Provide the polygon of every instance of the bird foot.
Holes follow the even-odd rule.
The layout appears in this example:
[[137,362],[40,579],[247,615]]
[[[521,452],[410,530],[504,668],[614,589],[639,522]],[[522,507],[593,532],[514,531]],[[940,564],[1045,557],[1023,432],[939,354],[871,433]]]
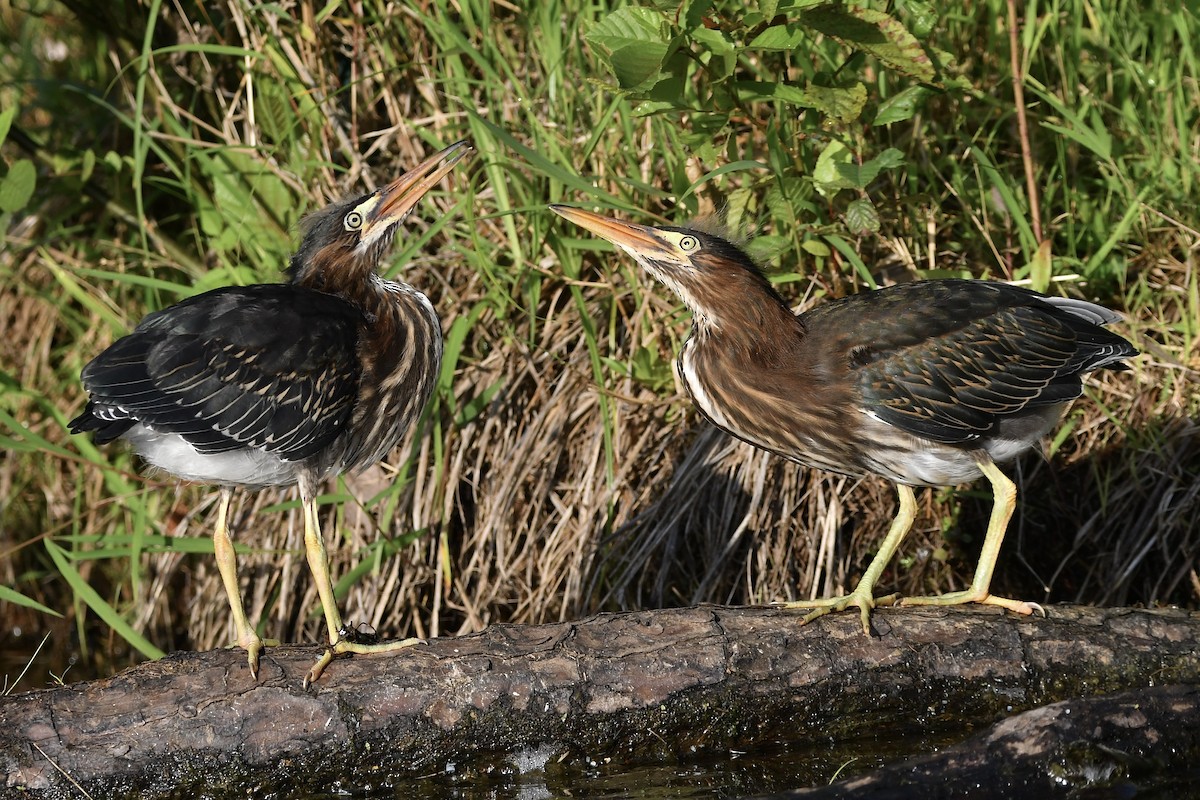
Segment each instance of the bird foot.
[[864,633],[869,636],[870,630],[869,620],[871,610],[880,605],[894,605],[901,597],[897,593],[876,597],[869,591],[856,590],[850,594],[833,598],[784,602],[773,604],[784,609],[811,608],[815,609],[803,617],[800,624],[805,625],[825,615],[842,611],[851,606],[857,606],[860,611],[860,617]]
[[1015,600],[992,595],[985,590],[981,591],[970,589],[936,596],[905,597],[899,601],[901,606],[944,606],[974,603],[999,606],[1019,614],[1030,616],[1036,614],[1044,618],[1048,615],[1041,605],[1033,602]]
[[229,647],[240,647],[246,650],[249,669],[253,679],[257,681],[260,654],[263,648],[279,646],[279,640],[269,639],[265,640],[251,631],[239,636],[238,640]]
[[347,638],[339,638],[338,642],[333,643],[322,655],[311,669],[304,680],[303,687],[306,689],[320,678],[326,668],[338,655],[351,653],[362,654],[372,654],[398,651],[419,644],[424,644],[426,640],[414,638],[387,642],[376,642],[366,643]]

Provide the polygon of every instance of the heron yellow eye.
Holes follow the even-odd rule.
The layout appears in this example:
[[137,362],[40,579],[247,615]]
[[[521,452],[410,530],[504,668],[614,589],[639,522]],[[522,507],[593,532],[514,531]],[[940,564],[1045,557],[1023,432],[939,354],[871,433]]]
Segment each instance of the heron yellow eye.
[[697,249],[699,246],[699,241],[696,237],[688,235],[683,237],[679,240],[679,245],[680,249],[686,252],[690,252]]
[[363,224],[363,215],[357,211],[350,211],[344,219],[344,226],[347,231],[354,231],[360,229]]

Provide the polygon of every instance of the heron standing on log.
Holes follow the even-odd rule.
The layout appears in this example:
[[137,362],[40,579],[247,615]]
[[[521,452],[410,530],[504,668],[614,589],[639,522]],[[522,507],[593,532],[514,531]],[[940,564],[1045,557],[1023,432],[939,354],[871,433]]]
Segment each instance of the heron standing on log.
[[[851,476],[881,475],[896,484],[900,508],[879,550],[853,591],[840,597],[784,603],[786,607],[813,608],[803,622],[853,606],[858,608],[864,632],[869,633],[869,612],[878,604],[927,605],[988,604],[1023,614],[1045,613],[1039,604],[992,595],[989,584],[1016,499],[1016,487],[998,467],[1032,447],[1056,424],[1066,406],[1082,394],[1081,376],[1097,369],[1125,369],[1124,361],[1139,352],[1126,340],[1102,327],[1120,319],[1114,312],[1086,301],[1045,295],[1007,284],[968,280],[932,280],[898,285],[834,300],[797,316],[744,251],[723,238],[690,228],[642,226],[555,204],[555,213],[616,245],[679,297],[693,313],[693,328],[677,359],[682,380],[700,413],[725,433],[798,463]],[[915,486],[954,486],[986,476],[992,487],[994,504],[973,581],[966,590],[926,597],[875,596],[873,588],[915,520]]]
[[264,642],[247,619],[239,591],[228,514],[232,490],[297,484],[302,505],[305,549],[328,629],[329,647],[306,677],[305,685],[317,679],[336,654],[391,652],[420,641],[362,642],[345,629],[336,602],[315,502],[319,484],[329,477],[370,466],[385,457],[420,414],[432,392],[441,366],[442,340],[440,321],[426,296],[408,284],[383,279],[377,271],[401,224],[420,199],[473,149],[460,140],[377,191],[330,205],[302,222],[303,242],[289,261],[289,283],[217,288],[146,316],[130,334],[118,340],[82,369],[82,384],[90,396],[84,411],[69,424],[73,433],[92,431],[97,444],[123,437],[149,465],[185,480],[217,485],[220,493],[214,538],[216,560],[230,605],[237,645],[246,650],[251,673],[255,678]]

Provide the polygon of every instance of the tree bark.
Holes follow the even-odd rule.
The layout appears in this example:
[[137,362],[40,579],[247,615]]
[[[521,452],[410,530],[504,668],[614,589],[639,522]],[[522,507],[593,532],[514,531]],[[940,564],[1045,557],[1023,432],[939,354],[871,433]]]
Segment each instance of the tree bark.
[[[304,676],[321,648],[305,646],[270,647],[262,658],[258,681],[251,678],[242,650],[182,653],[134,667],[111,678],[0,698],[0,763],[9,793],[50,798],[75,796],[72,781],[98,798],[179,796],[200,789],[262,794],[344,785],[369,789],[472,764],[541,765],[608,759],[638,763],[779,741],[838,740],[936,730],[964,736],[970,729],[1047,703],[1180,683],[1178,698],[1153,694],[1159,739],[1199,760],[1194,709],[1200,677],[1200,613],[1171,610],[1100,609],[1058,606],[1047,619],[1025,619],[987,608],[877,609],[872,637],[863,636],[856,614],[833,615],[801,627],[794,612],[765,608],[708,607],[600,615],[576,622],[531,626],[497,625],[474,635],[436,640],[390,655],[338,659],[313,688],[302,689]],[[1172,727],[1162,721],[1176,708],[1191,721]],[[1031,758],[1045,776],[1044,748]],[[1010,763],[987,758],[976,769]]]

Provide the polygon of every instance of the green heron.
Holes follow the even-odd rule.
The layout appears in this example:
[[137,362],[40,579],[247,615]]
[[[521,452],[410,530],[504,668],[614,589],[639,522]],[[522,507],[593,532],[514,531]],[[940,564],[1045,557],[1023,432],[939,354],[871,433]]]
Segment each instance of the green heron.
[[409,285],[382,279],[377,271],[401,224],[419,200],[473,149],[460,140],[379,190],[331,205],[304,219],[302,244],[289,261],[289,283],[216,288],[144,317],[132,333],[118,340],[83,368],[81,380],[90,396],[84,411],[69,424],[73,434],[91,430],[99,444],[123,437],[149,465],[183,479],[221,487],[213,542],[216,560],[230,604],[237,644],[247,651],[251,674],[255,679],[263,641],[247,619],[239,592],[227,511],[233,489],[297,484],[302,504],[306,554],[327,623],[330,646],[305,679],[306,684],[317,679],[336,654],[387,652],[415,644],[417,639],[368,644],[344,626],[335,599],[315,502],[318,486],[325,478],[371,465],[385,457],[423,410],[440,370],[442,338],[439,320],[427,297]]
[[985,476],[991,484],[995,501],[971,587],[939,596],[902,598],[903,605],[952,605],[972,602],[1000,606],[1022,614],[1045,613],[1038,604],[991,595],[989,583],[1016,499],[1015,486],[998,467],[1031,447],[1055,425],[1066,405],[1082,394],[1081,375],[1102,368],[1119,369],[1138,351],[1125,339],[1101,327],[1120,319],[1116,313],[1095,304],[987,281],[935,280],[903,284],[841,298],[796,315],[743,250],[722,238],[689,228],[639,226],[570,207],[550,206],[557,214],[618,246],[681,298],[693,314],[693,328],[677,359],[682,380],[701,415],[728,434],[793,461],[850,476],[881,475],[897,485],[900,509],[877,553],[852,592],[842,597],[785,603],[785,607],[814,608],[803,622],[857,605],[864,631],[869,634],[869,614],[876,604],[895,602],[899,596],[874,597],[874,586],[914,521],[916,504],[913,486],[953,486]]

